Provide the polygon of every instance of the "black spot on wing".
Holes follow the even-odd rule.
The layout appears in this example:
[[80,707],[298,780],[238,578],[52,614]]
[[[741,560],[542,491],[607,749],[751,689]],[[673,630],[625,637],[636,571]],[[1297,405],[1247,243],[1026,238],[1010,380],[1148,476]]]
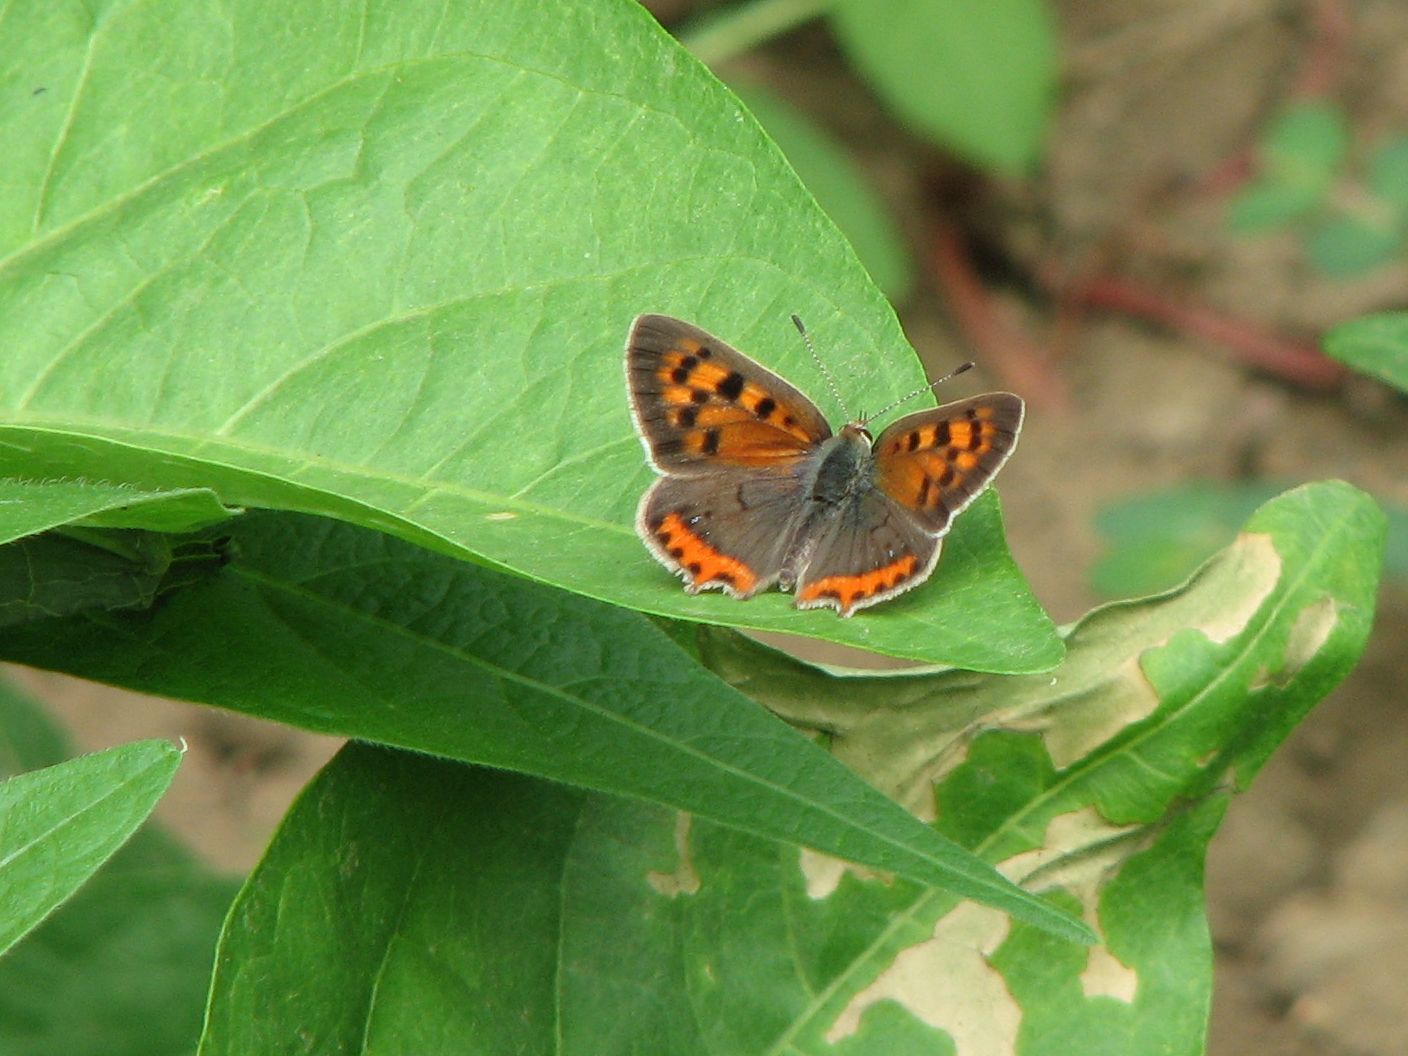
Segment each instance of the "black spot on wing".
[[718,384],[717,391],[722,397],[730,401],[736,401],[741,394],[745,385],[745,380],[741,374],[735,371],[729,374]]

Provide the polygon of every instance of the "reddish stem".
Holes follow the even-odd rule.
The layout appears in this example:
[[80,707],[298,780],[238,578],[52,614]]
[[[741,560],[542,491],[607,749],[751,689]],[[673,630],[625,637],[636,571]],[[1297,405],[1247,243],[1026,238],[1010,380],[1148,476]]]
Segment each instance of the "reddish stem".
[[977,351],[976,360],[1000,377],[1005,384],[1020,392],[1032,405],[1062,411],[1070,404],[1066,380],[1054,369],[1049,355],[1020,328],[1001,317],[999,307],[976,273],[965,239],[954,225],[940,221],[934,240],[932,259],[934,276],[955,320],[967,340]]
[[[1312,31],[1289,95],[1293,99],[1312,99],[1330,95],[1340,79],[1345,62],[1346,46],[1352,24],[1352,14],[1347,0],[1314,0],[1311,13]],[[1256,149],[1252,146],[1244,146],[1219,163],[1201,182],[1200,190],[1203,194],[1218,197],[1229,195],[1252,178],[1256,168]]]
[[1081,304],[1113,311],[1159,323],[1177,331],[1222,345],[1238,361],[1309,389],[1328,390],[1338,386],[1345,373],[1341,365],[1327,358],[1314,346],[1290,340],[1258,325],[1204,308],[1173,303],[1154,291],[1127,280],[1110,277],[1098,277],[1069,292],[1069,296]]

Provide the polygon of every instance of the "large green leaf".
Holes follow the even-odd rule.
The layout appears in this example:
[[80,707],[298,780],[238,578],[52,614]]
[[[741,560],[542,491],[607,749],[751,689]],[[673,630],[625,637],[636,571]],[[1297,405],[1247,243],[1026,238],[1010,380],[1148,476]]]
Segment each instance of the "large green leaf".
[[0,953],[4,952],[72,895],[135,831],[168,787],[178,765],[181,753],[167,741],[144,741],[111,749],[20,775],[0,783],[0,892]]
[[1293,491],[1257,512],[1241,537],[1174,593],[1099,609],[1070,632],[1067,662],[1051,676],[941,675],[835,678],[728,633],[698,631],[713,662],[804,722],[828,729],[833,750],[938,822],[937,826],[1098,927],[1106,944],[1091,950],[1055,941],[989,910],[813,854],[646,805],[356,745],[345,750],[305,792],[237,901],[223,937],[202,1056],[263,1051],[294,1034],[318,1051],[506,1052],[700,1054],[1116,1053],[1128,1056],[1201,1052],[1210,987],[1210,948],[1201,910],[1201,859],[1234,784],[1242,787],[1307,709],[1353,666],[1371,624],[1382,521],[1370,499],[1342,484]]
[[93,610],[148,606],[157,595],[220,559],[219,548],[208,542],[174,550],[169,532],[198,527],[229,518],[233,512],[221,506],[210,490],[198,489],[146,493],[113,484],[58,480],[36,481],[0,477],[0,625]]
[[7,160],[0,203],[0,474],[96,478],[149,488],[210,487],[228,504],[285,508],[337,516],[615,603],[677,617],[807,634],[933,661],[1006,672],[1045,669],[1059,660],[1059,641],[1008,556],[992,500],[961,520],[932,583],[856,620],[792,611],[788,597],[687,597],[645,552],[631,528],[634,505],[651,478],[629,422],[621,364],[623,339],[635,313],[660,310],[691,319],[755,354],[813,392],[826,391],[786,317],[805,317],[836,375],[854,379],[853,405],[875,406],[914,387],[921,375],[890,308],[783,159],[735,98],[630,0],[573,0],[542,9],[493,1],[353,7],[330,0],[231,0],[227,4],[115,0],[99,6],[10,5],[0,18],[0,153]]
[[[1009,875],[1078,909],[1103,937],[1104,949],[1063,951],[1030,931],[936,893],[887,889],[846,870],[816,870],[807,889],[814,895],[829,875],[831,936],[814,941],[835,952],[825,977],[808,979],[812,999],[771,1051],[827,1052],[820,1039],[853,1043],[852,1053],[947,1051],[940,1047],[883,1047],[898,1015],[912,1039],[946,1030],[959,1053],[985,1039],[994,1052],[1066,1053],[1077,1036],[1081,1051],[1138,1054],[1201,1051],[1211,984],[1211,953],[1201,905],[1201,860],[1231,790],[1245,786],[1275,747],[1356,663],[1372,624],[1384,520],[1371,498],[1343,483],[1304,486],[1270,502],[1250,518],[1239,537],[1172,593],[1097,609],[1068,632],[1066,662],[1049,676],[994,677],[955,672],[926,676],[828,678],[735,637],[709,632],[712,664],[795,721],[827,730],[837,755],[922,813],[937,813],[939,828],[998,864]],[[779,885],[774,927],[806,935],[809,923],[791,915],[797,898]],[[762,876],[741,866],[715,881],[761,902]],[[691,842],[688,858],[707,891],[711,857]],[[775,986],[797,987],[780,971]],[[624,870],[616,886],[630,890]]]
[[876,188],[872,187],[845,148],[801,111],[764,86],[733,81],[731,86],[781,149],[817,202],[836,223],[877,285],[893,301],[903,300],[913,283],[914,277],[908,250],[887,205]]
[[1375,314],[1344,323],[1332,330],[1325,338],[1325,351],[1331,357],[1360,372],[1376,377],[1404,393],[1408,393],[1408,312],[1400,311]]
[[1052,15],[1044,0],[986,0],[981,4],[958,0],[836,0],[830,15],[837,37],[850,58],[889,106],[914,128],[982,166],[1017,175],[1025,174],[1039,160],[1054,93],[1056,46]]
[[[216,937],[237,885],[210,873],[148,822],[68,901],[0,959],[0,1050],[9,1056],[182,1056],[192,1051],[199,1034]],[[35,704],[0,678],[0,777],[61,762],[70,752],[63,735]]]
[[581,786],[664,803],[774,838],[796,840],[873,866],[954,889],[1078,938],[1079,926],[1003,881],[996,873],[915,820],[812,743],[714,677],[644,617],[437,555],[375,532],[317,518],[251,512],[228,525],[229,563],[146,609],[26,623],[0,633],[0,656],[145,691],[224,706],[294,725],[526,772]]

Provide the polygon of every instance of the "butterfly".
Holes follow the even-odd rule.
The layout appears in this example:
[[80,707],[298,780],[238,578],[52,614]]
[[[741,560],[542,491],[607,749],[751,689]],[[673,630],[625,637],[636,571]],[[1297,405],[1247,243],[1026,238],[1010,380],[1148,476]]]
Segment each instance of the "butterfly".
[[625,367],[634,422],[651,464],[661,475],[640,499],[635,529],[656,559],[685,580],[688,592],[716,588],[745,599],[774,584],[794,593],[797,608],[831,607],[844,617],[920,585],[932,572],[953,519],[981,493],[1014,450],[1024,415],[1024,401],[1011,393],[992,393],[903,416],[873,440],[865,418],[851,421],[835,434],[815,404],[789,383],[706,331],[667,315],[645,314],[634,319],[626,345]]

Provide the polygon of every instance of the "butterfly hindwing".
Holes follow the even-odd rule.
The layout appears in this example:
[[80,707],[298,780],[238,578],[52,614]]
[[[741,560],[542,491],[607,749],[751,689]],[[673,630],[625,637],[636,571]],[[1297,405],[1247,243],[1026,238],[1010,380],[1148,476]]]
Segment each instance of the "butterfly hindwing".
[[947,531],[954,517],[978,496],[1009,457],[1015,447],[1024,415],[1024,401],[1011,393],[992,393],[905,416],[884,430],[874,445],[875,485],[904,510],[914,516],[929,532],[940,535]]
[[748,597],[776,581],[793,528],[805,504],[805,480],[790,470],[728,467],[705,477],[665,476],[656,481],[641,500],[637,516],[637,531],[655,556],[670,569],[686,579],[690,591],[718,588],[738,597]]
[[831,606],[844,616],[892,597],[924,582],[936,564],[942,539],[930,533],[880,491],[873,489],[856,495],[853,500],[838,511],[829,528],[811,550],[797,583],[795,604],[800,608]]
[[633,414],[654,465],[666,474],[699,474],[724,466],[768,466],[795,460],[832,434],[828,424],[814,404],[798,390],[745,355],[697,327],[667,316],[642,314],[632,325],[626,348],[626,370]]

